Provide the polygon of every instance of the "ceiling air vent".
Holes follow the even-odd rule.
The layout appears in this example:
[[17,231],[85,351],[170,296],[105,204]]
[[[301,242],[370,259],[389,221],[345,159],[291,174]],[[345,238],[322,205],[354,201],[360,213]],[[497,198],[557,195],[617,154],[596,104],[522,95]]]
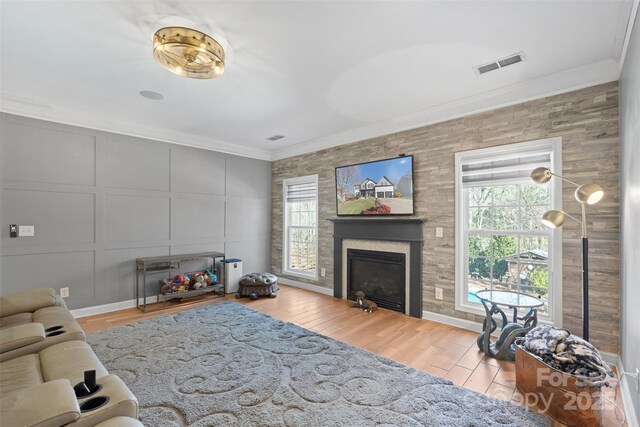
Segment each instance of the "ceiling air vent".
[[479,66],[473,68],[477,74],[482,74],[517,63],[524,61],[525,57],[524,52],[518,52],[520,53],[513,54],[501,59],[496,60],[486,64]]
[[284,136],[282,135],[273,135],[275,136],[268,137],[267,140],[274,141],[276,141],[284,138]]

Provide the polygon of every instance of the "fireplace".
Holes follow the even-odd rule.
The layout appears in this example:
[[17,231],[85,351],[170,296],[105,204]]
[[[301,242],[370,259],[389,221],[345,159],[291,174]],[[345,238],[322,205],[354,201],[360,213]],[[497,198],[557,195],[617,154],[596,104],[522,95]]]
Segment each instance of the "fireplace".
[[[401,312],[417,318],[422,318],[422,266],[423,220],[414,218],[410,219],[391,219],[364,218],[360,219],[332,219],[334,226],[334,297],[342,299],[354,299],[354,291],[361,290],[366,293],[366,298],[375,301],[379,306]],[[349,260],[349,253],[354,259],[353,260]]]
[[401,253],[354,249],[347,249],[347,299],[355,300],[355,291],[363,291],[368,299],[374,301],[381,307],[401,312],[405,312],[405,254]]

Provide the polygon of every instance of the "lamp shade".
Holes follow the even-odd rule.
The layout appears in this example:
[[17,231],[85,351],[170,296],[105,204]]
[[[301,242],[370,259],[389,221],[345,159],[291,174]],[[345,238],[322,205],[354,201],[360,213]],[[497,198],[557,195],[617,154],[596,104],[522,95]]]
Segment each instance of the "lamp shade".
[[581,203],[590,205],[598,203],[602,199],[604,195],[603,189],[598,185],[594,183],[589,184],[585,184],[578,187],[575,192],[575,197],[577,201]]
[[546,226],[550,228],[556,228],[560,227],[564,224],[566,217],[565,212],[558,210],[550,210],[545,212],[542,218],[542,223]]
[[543,184],[548,182],[551,179],[552,175],[551,170],[545,167],[538,167],[533,170],[530,175],[531,179],[535,182],[539,184]]

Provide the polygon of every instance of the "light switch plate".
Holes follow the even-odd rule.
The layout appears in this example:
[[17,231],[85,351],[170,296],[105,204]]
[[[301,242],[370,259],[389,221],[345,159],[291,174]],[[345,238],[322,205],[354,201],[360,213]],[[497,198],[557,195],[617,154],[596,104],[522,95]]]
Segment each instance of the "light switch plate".
[[436,227],[436,237],[442,238],[443,236],[443,227]]
[[18,235],[21,237],[34,237],[35,235],[35,226],[31,225],[19,225],[18,229]]
[[326,270],[325,268],[321,268],[321,277],[325,277],[326,275]]
[[443,289],[441,288],[435,288],[435,299],[438,300],[443,300]]
[[60,288],[60,297],[66,298],[64,297],[69,297],[69,288],[67,287],[62,287],[64,288]]

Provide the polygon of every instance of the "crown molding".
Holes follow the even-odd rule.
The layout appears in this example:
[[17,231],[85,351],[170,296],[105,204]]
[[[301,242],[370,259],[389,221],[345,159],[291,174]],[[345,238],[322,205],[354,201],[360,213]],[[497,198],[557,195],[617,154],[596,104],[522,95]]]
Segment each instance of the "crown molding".
[[361,127],[325,137],[311,140],[272,151],[272,161],[278,160],[355,142],[382,136],[458,118],[563,93],[618,80],[619,72],[618,63],[612,59],[605,60],[498,89],[395,118],[384,120]]
[[[44,102],[0,93],[0,111],[11,114],[147,139],[220,152],[240,156],[273,161],[412,129],[491,110],[618,80],[620,71],[620,64],[612,59],[608,59],[594,63],[553,74],[448,103],[410,114],[373,123],[362,127],[296,144],[271,151],[254,148],[192,134],[103,119],[84,111],[74,111],[61,109]],[[628,43],[626,41],[622,54],[623,59]]]
[[2,93],[0,97],[0,112],[37,119],[113,133],[134,137],[141,138],[235,155],[263,160],[271,160],[271,153],[267,150],[253,148],[228,142],[164,128],[154,128],[146,126],[100,118],[86,111],[77,111],[62,109],[43,101],[20,97]]

